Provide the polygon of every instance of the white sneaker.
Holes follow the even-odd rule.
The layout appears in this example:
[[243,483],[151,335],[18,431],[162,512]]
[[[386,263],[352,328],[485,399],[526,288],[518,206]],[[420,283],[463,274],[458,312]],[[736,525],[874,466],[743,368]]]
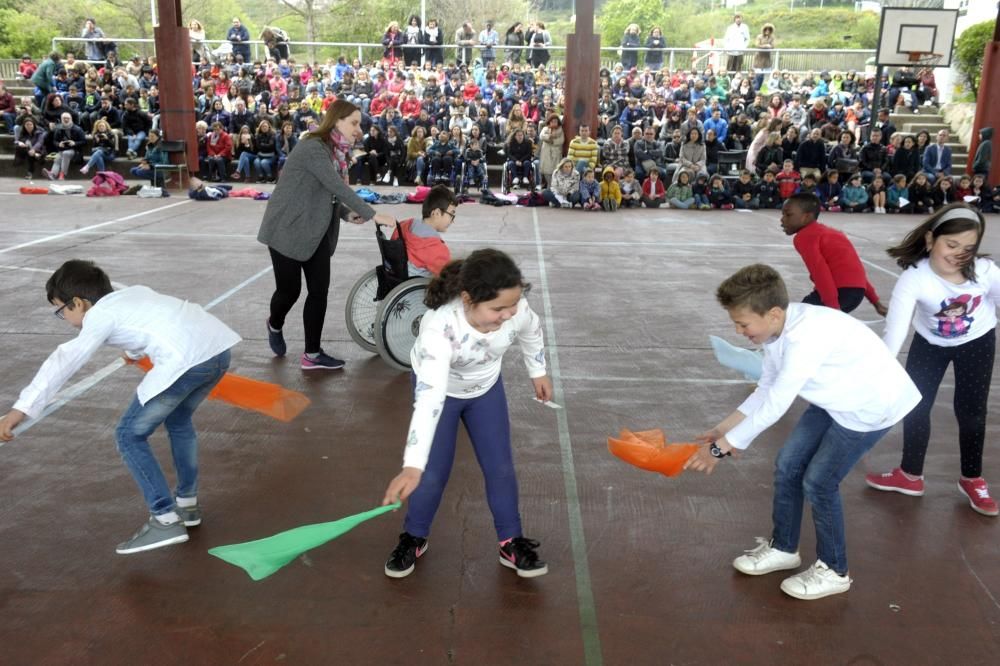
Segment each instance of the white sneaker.
[[805,600],[812,600],[849,591],[853,579],[846,575],[838,575],[821,560],[817,560],[810,568],[786,579],[781,584],[781,590],[792,597]]
[[393,177],[393,181],[392,184],[394,187],[398,187],[399,185],[398,179],[397,177]]
[[391,174],[391,172],[387,172],[383,177],[382,179],[382,183],[387,184],[390,182]]
[[782,570],[795,569],[801,565],[801,559],[798,553],[789,553],[775,549],[771,545],[772,541],[759,537],[755,537],[759,545],[753,549],[745,551],[744,554],[734,559],[733,566],[739,571],[748,575],[762,575]]

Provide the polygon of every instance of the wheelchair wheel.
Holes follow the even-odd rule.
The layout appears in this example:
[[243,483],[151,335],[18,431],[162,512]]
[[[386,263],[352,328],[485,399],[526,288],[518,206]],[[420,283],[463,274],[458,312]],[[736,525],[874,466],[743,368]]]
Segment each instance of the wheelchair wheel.
[[420,323],[427,309],[423,301],[426,288],[430,282],[430,278],[415,278],[398,285],[378,304],[375,329],[375,341],[378,352],[386,363],[400,371],[407,371],[411,368],[410,353],[419,332]]
[[505,160],[503,164],[501,176],[501,194],[508,194],[511,190],[509,162]]
[[378,282],[375,269],[372,269],[359,278],[352,288],[347,299],[345,307],[345,318],[349,334],[354,341],[364,349],[370,352],[377,352],[375,333],[378,310],[380,303],[375,300],[378,287]]

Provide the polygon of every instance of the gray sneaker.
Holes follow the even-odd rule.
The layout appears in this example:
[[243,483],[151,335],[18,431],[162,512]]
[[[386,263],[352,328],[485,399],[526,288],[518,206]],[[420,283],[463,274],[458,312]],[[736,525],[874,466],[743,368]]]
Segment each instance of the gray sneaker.
[[176,510],[181,519],[181,520],[186,527],[194,527],[200,525],[202,520],[202,513],[199,505],[184,507],[177,505]]
[[187,531],[182,521],[178,521],[170,525],[162,525],[154,516],[150,516],[149,520],[127,541],[118,545],[115,551],[119,554],[132,554],[188,541]]

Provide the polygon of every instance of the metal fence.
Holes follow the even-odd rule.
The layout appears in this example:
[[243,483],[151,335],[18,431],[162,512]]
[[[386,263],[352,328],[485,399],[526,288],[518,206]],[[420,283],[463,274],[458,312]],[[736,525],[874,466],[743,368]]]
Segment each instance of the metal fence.
[[[849,49],[774,49],[766,52],[771,54],[773,68],[797,72],[830,70],[847,71],[861,71],[875,54],[875,50]],[[288,41],[291,56],[304,63],[310,48],[315,48],[319,61],[344,55],[368,63],[382,59],[383,47],[380,43]],[[704,69],[710,63],[717,69],[726,64],[726,55],[721,46],[717,48],[669,48],[664,51],[664,67],[674,70]],[[82,46],[85,41],[114,41],[118,46],[120,59],[127,60],[132,54],[151,55],[155,50],[154,40],[104,37],[99,40],[86,40],[79,38],[57,38],[52,39],[52,49],[57,50],[60,44]],[[614,47],[601,47],[601,65],[612,69],[620,60],[621,49]],[[549,45],[550,66],[565,67],[565,45]],[[261,60],[267,49],[262,41],[250,41],[253,60]],[[744,49],[743,54],[743,69],[750,69],[756,49]],[[443,46],[446,61],[454,58],[458,47],[452,44]],[[205,40],[208,49],[216,49],[229,42],[223,40]],[[625,49],[638,52],[641,68],[646,48]],[[499,60],[504,60],[506,49],[497,46],[496,51]],[[525,48],[521,53],[526,56],[529,50]],[[125,52],[122,47],[127,47],[131,52]],[[478,47],[474,53],[478,57]]]

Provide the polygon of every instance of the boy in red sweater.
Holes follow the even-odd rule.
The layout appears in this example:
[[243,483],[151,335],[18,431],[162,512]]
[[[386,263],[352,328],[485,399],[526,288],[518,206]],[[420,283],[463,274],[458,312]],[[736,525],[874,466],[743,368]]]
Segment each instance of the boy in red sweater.
[[813,291],[802,300],[806,304],[821,305],[851,313],[866,297],[881,317],[889,311],[880,301],[877,293],[868,280],[863,266],[855,248],[843,232],[820,224],[817,220],[820,208],[819,200],[814,194],[798,193],[788,198],[782,207],[781,228],[787,235],[794,236],[793,244],[805,263],[815,287]]
[[406,245],[408,260],[407,268],[410,277],[436,277],[451,258],[450,251],[439,234],[446,232],[454,220],[459,200],[447,185],[437,185],[431,189],[422,204],[422,220],[411,219],[400,221],[392,236],[394,241],[401,232]]
[[786,200],[796,192],[801,182],[801,176],[794,168],[793,160],[787,159],[783,163],[783,167],[776,177],[778,184],[778,190],[781,200]]

